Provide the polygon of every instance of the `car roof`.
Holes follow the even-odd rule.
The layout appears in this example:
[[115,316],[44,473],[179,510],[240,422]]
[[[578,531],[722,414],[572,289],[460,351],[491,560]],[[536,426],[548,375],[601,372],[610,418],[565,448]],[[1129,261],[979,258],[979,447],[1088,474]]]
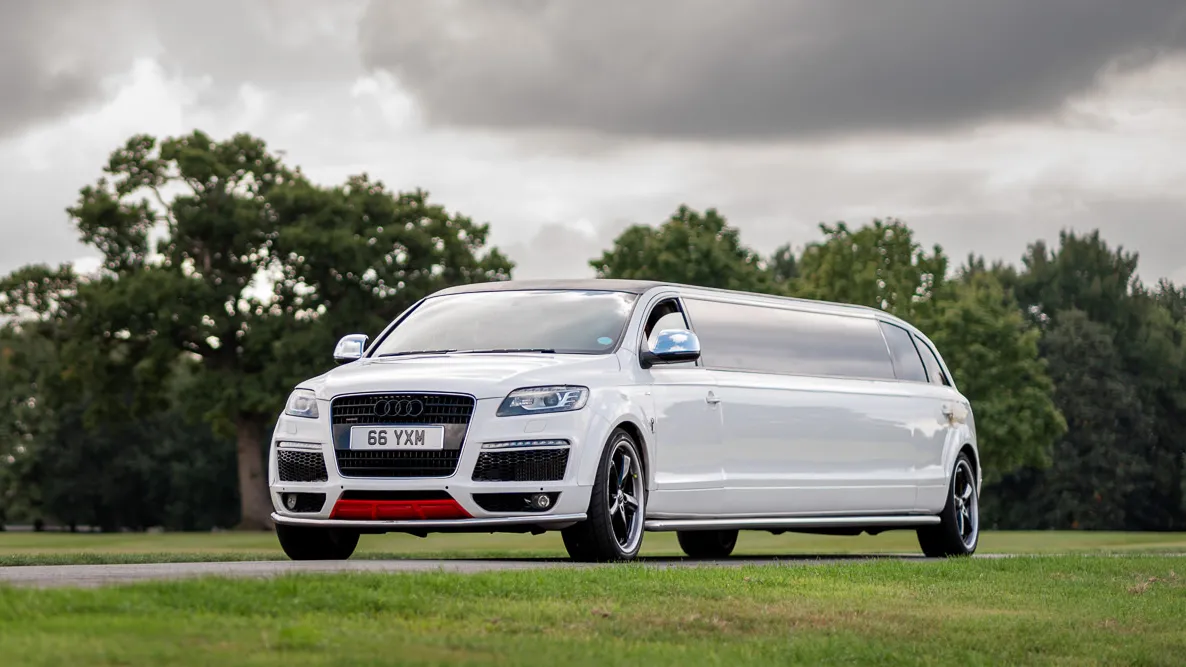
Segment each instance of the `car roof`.
[[608,279],[561,279],[557,280],[512,280],[467,284],[443,289],[430,296],[436,296],[467,293],[537,290],[610,291],[640,295],[654,288],[667,287],[767,301],[796,303],[811,307],[821,307],[850,312],[857,311],[867,315],[875,315],[893,320],[900,319],[881,310],[861,305],[831,302],[826,301],[683,284],[663,281]]
[[432,296],[464,293],[533,290],[612,291],[630,293],[640,295],[653,288],[670,284],[656,281],[607,279],[560,279],[558,280],[510,280],[468,284],[447,288],[436,292]]
[[[667,287],[704,293],[712,293],[731,296],[749,301],[755,300],[771,304],[790,303],[818,311],[880,319],[903,326],[926,341],[935,350],[933,342],[917,327],[903,319],[880,309],[867,306],[818,300],[690,285],[664,281],[609,279],[582,279],[509,280],[467,284],[443,289],[433,293],[429,297],[468,293],[538,290],[609,291],[641,295],[654,288]],[[940,355],[940,363],[947,367]]]

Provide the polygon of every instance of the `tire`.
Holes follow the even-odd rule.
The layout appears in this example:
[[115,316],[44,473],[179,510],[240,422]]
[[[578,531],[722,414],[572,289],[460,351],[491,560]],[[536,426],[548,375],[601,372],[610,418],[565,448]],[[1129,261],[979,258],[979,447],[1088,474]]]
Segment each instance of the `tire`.
[[713,559],[729,557],[735,548],[739,532],[738,530],[706,530],[702,531],[677,531],[677,538],[680,546],[686,555],[692,558]]
[[296,561],[313,560],[344,560],[349,558],[355,550],[360,536],[359,532],[335,528],[302,527],[277,524],[276,529],[278,538],[283,550],[289,558]]
[[643,536],[645,509],[645,476],[638,445],[625,430],[615,429],[602,452],[590,499],[586,520],[562,531],[565,546],[572,560],[583,562],[603,562],[626,561],[634,559],[640,550]]
[[978,544],[979,533],[978,494],[973,465],[967,454],[961,453],[957,458],[949,485],[949,490],[945,506],[940,515],[941,522],[937,525],[919,529],[917,533],[920,546],[925,555],[932,558],[968,556],[974,553]]

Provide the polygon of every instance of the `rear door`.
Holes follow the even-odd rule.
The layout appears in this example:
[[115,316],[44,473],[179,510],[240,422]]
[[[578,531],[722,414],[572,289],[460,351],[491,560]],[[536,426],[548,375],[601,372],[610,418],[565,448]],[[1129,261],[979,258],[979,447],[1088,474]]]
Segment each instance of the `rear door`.
[[960,432],[970,413],[970,404],[957,390],[934,349],[927,341],[915,334],[912,338],[922,358],[928,377],[929,395],[932,399],[929,415],[938,431],[933,443],[918,466],[919,489],[918,494],[918,510],[937,511],[944,505],[948,488],[947,466],[943,458],[945,451],[958,451]]
[[[935,475],[941,475],[943,451],[951,433],[950,424],[945,415],[946,406],[951,400],[950,386],[945,386],[937,369],[928,372],[926,346],[915,336],[904,328],[891,322],[881,321],[880,326],[891,354],[901,393],[896,408],[900,423],[899,436],[904,446],[903,456],[892,474],[903,483],[920,488],[934,484]],[[934,362],[933,354],[928,358]]]

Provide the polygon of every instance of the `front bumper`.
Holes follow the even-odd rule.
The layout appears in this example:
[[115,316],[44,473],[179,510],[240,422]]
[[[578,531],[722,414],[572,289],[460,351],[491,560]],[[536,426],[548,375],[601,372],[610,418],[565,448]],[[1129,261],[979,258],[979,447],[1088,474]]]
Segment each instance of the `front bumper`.
[[500,529],[512,528],[525,526],[557,529],[585,520],[586,513],[568,514],[556,514],[536,513],[511,516],[447,520],[388,521],[381,520],[359,521],[309,518],[302,516],[274,512],[271,516],[275,523],[294,526],[329,527],[369,530],[379,532],[414,532],[421,531],[444,532],[496,532]]
[[[585,519],[591,491],[592,475],[600,449],[587,443],[603,444],[611,428],[607,421],[589,410],[525,417],[495,417],[499,399],[478,399],[475,405],[456,467],[451,475],[439,477],[351,477],[340,474],[331,433],[329,401],[319,401],[319,419],[279,417],[269,451],[268,478],[274,510],[273,521],[281,525],[339,527],[377,532],[516,531],[525,528],[558,529]],[[566,440],[571,444],[563,478],[551,481],[502,482],[473,481],[473,473],[484,442],[523,440]],[[346,492],[376,493],[389,492],[444,492],[460,506],[470,518],[378,519],[365,520],[332,518],[336,506]],[[326,465],[326,480],[316,482],[279,481],[277,467],[277,449],[282,448],[322,454]],[[485,510],[474,498],[474,494],[558,494],[553,505],[545,511],[502,512]],[[318,511],[289,511],[281,500],[284,493],[324,494],[325,501]]]

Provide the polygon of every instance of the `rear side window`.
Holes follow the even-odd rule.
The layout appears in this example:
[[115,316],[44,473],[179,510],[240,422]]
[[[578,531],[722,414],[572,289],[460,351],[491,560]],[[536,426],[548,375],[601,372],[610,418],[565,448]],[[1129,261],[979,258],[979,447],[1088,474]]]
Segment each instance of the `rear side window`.
[[717,369],[804,375],[882,379],[894,379],[894,371],[884,340],[875,320],[776,308],[693,299],[684,299],[702,347],[702,356],[706,366]]
[[920,339],[915,336],[915,342],[922,355],[925,367],[931,383],[951,386],[951,382],[944,372],[936,356],[929,346]]
[[899,380],[925,383],[928,381],[923,362],[909,332],[895,325],[883,322],[879,322],[881,329],[885,336],[893,362],[895,373]]

